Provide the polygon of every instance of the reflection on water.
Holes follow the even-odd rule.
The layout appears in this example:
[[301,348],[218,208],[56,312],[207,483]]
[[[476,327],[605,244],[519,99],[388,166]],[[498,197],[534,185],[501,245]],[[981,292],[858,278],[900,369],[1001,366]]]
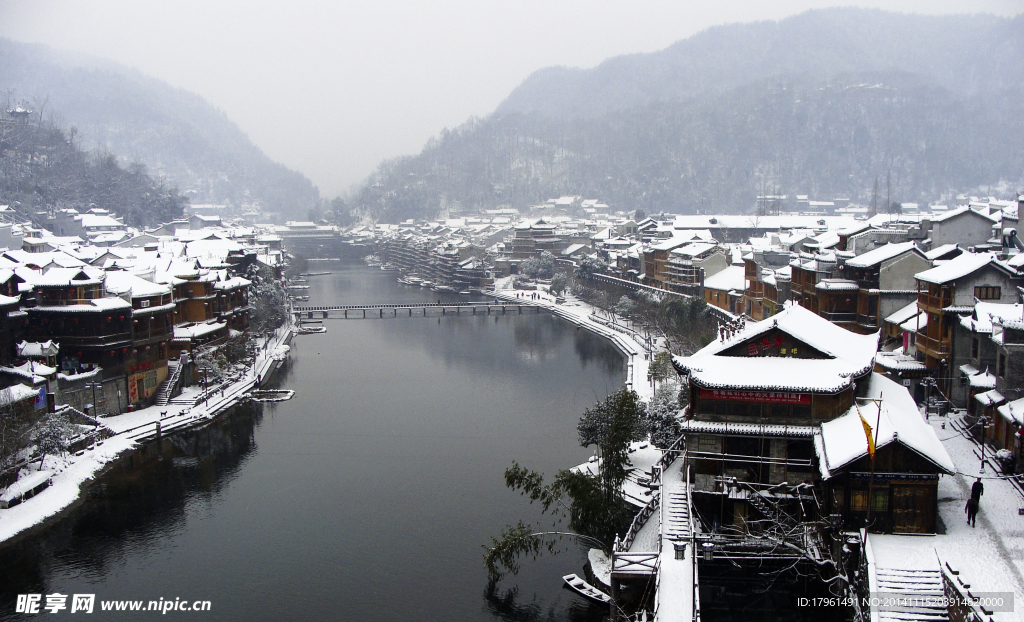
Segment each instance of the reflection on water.
[[[546,314],[474,315],[327,321],[328,333],[296,338],[292,358],[275,382],[297,392],[290,402],[244,407],[206,429],[146,447],[99,479],[79,507],[47,531],[0,550],[0,620],[16,619],[14,600],[18,593],[95,593],[98,599],[210,599],[214,609],[205,615],[170,614],[182,620],[286,620],[379,619],[412,620],[598,620],[603,610],[562,589],[561,575],[582,570],[586,553],[576,550],[525,564],[521,574],[489,588],[480,547],[508,524],[549,520],[504,485],[503,471],[514,460],[547,474],[586,460],[588,452],[577,444],[576,422],[581,411],[622,385],[623,359],[608,343]],[[309,278],[311,305],[434,301],[440,294],[394,284],[394,275],[358,266],[330,265],[336,275]],[[124,619],[144,619],[126,612]]]
[[22,593],[46,593],[60,588],[47,579],[57,565],[88,580],[102,578],[133,548],[153,544],[186,528],[184,521],[187,505],[214,502],[255,449],[254,430],[263,418],[263,404],[242,404],[202,430],[184,433],[145,446],[116,462],[88,490],[81,505],[39,537],[28,538],[0,551],[0,620],[12,619],[16,595]]
[[607,619],[609,607],[578,597],[565,610],[559,610],[534,598],[527,601],[520,595],[518,587],[514,587],[502,589],[497,581],[489,580],[483,594],[487,610],[498,619],[509,622],[590,622]]

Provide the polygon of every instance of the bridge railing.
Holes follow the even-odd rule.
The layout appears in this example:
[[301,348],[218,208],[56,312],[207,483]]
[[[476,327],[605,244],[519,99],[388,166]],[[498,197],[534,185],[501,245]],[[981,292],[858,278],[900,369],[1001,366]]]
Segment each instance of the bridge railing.
[[541,306],[525,301],[467,301],[465,302],[435,303],[392,303],[320,306],[296,306],[292,308],[296,312],[319,311],[346,310],[407,308],[484,307],[529,306]]

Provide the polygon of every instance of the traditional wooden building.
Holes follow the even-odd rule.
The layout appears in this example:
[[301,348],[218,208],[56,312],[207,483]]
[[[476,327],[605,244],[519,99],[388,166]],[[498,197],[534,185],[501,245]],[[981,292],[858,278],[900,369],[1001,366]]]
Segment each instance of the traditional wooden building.
[[794,305],[771,318],[750,325],[732,335],[725,329],[719,339],[690,357],[675,357],[675,368],[689,379],[689,404],[683,425],[695,480],[695,496],[717,497],[718,504],[707,498],[703,501],[717,506],[723,522],[741,522],[749,511],[751,493],[785,482],[793,484],[816,481],[813,438],[819,425],[846,413],[853,406],[857,383],[871,374],[878,335],[858,335],[834,325],[810,311]]
[[[823,513],[840,517],[845,528],[900,533],[934,533],[936,528],[938,479],[941,474],[955,474],[955,466],[931,427],[923,420],[914,401],[904,387],[876,373],[868,381],[868,389],[854,407],[838,418],[821,424],[821,433],[815,437],[815,448],[824,489]],[[874,445],[874,456],[869,453],[867,422]]]
[[934,370],[944,393],[950,393],[951,366],[957,355],[953,350],[953,326],[959,323],[959,316],[972,313],[976,301],[1003,303],[1018,303],[1018,286],[1022,281],[1013,269],[997,259],[996,255],[988,253],[964,253],[948,262],[917,274],[918,306],[928,325],[916,335],[916,348],[923,361],[929,369]]
[[174,327],[173,320],[175,308],[171,285],[155,283],[124,271],[112,271],[107,273],[106,282],[107,290],[129,302],[132,307],[132,347],[125,357],[125,373],[127,377],[128,402],[132,404],[144,403],[154,397],[159,386],[168,376],[168,360]]
[[[879,334],[861,335],[841,328],[803,307],[793,306],[773,317],[734,332],[723,328],[718,340],[691,356],[674,358],[676,369],[689,378],[689,404],[682,423],[688,455],[694,475],[694,501],[713,521],[742,527],[752,515],[767,519],[767,505],[790,506],[792,515],[819,519],[835,512],[853,524],[860,519],[860,448],[867,452],[867,440],[862,427],[857,435],[850,435],[850,414],[874,407],[883,394],[879,448],[901,440],[875,457],[890,498],[875,515],[879,530],[933,531],[937,474],[952,472],[951,462],[931,429],[921,419],[907,390],[873,371]],[[930,503],[927,516],[904,514],[897,520],[890,512],[911,497],[915,504]],[[824,502],[820,494],[809,495],[809,489],[832,489],[842,484],[841,500]],[[923,482],[928,491],[893,488],[905,482]]]
[[27,333],[38,340],[52,339],[61,344],[59,366],[65,370],[79,370],[101,367],[105,378],[123,375],[124,362],[132,343],[132,311],[131,304],[119,298],[107,296],[104,285],[104,272],[93,268],[51,268],[24,286],[31,286],[34,306],[27,307]]

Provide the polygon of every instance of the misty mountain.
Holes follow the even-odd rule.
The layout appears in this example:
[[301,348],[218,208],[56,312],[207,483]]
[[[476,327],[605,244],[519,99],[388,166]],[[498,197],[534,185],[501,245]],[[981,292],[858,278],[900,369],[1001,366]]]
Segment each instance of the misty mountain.
[[196,95],[111,62],[57,52],[45,46],[19,43],[0,38],[0,103],[24,103],[73,134],[76,142],[86,149],[110,152],[123,165],[144,164],[149,172],[179,189],[193,203],[224,203],[239,206],[258,202],[266,211],[277,211],[288,217],[304,217],[320,200],[318,190],[305,176],[271,160],[223,113]]
[[746,212],[762,190],[868,200],[875,180],[891,177],[896,201],[923,201],[1000,182],[1013,188],[1024,180],[1024,147],[1019,140],[1024,118],[1024,18],[904,16],[871,10],[842,9],[810,12],[779,22],[715,27],[657,53],[613,58],[591,70],[552,68],[533,73],[488,119],[475,119],[430,141],[419,155],[383,162],[353,203],[384,221],[426,215],[457,207],[528,206],[565,193],[603,199],[619,209]]
[[846,8],[810,11],[778,22],[761,22],[713,27],[656,53],[616,56],[589,70],[560,67],[545,68],[532,74],[498,106],[496,113],[537,112],[556,117],[596,117],[618,109],[633,108],[657,101],[683,100],[703,94],[718,93],[775,76],[806,74],[822,78],[862,72],[902,72],[914,74],[938,86],[969,96],[1016,87],[1024,74],[1024,18],[1006,19],[986,15],[938,16],[905,15],[874,10]]
[[180,218],[188,200],[174,189],[149,176],[143,165],[133,164],[123,168],[111,154],[84,151],[59,128],[33,121],[24,110],[0,119],[0,204],[12,206],[21,222],[36,220],[37,213],[64,208],[74,208],[82,212],[95,207],[101,207],[123,217],[126,224],[136,227],[149,227]]

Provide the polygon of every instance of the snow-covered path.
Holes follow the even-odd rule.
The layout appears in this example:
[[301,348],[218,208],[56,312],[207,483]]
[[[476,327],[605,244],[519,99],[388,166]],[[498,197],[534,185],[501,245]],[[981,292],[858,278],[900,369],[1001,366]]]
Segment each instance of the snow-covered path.
[[[964,581],[970,582],[979,592],[1013,591],[1018,613],[1005,619],[1024,619],[1024,516],[1017,511],[1024,506],[1024,498],[1010,482],[998,476],[989,464],[981,474],[977,444],[949,424],[943,430],[939,419],[933,419],[932,424],[957,467],[958,475],[941,477],[939,487],[939,511],[946,533],[937,537],[936,549],[942,559],[956,564]],[[985,487],[975,528],[967,526],[964,508],[974,481],[980,475]]]
[[[1019,514],[1019,509],[1024,508],[1024,497],[1011,483],[997,474],[989,464],[981,473],[978,445],[953,425],[959,416],[952,416],[948,419],[933,417],[930,422],[956,465],[958,474],[951,476],[941,476],[938,488],[938,507],[942,533],[933,536],[901,535],[871,536],[877,564],[887,567],[905,569],[940,568],[939,559],[959,570],[961,579],[971,584],[973,592],[1013,592],[1015,612],[995,612],[993,620],[1024,620],[1024,515]],[[965,507],[973,483],[980,475],[985,486],[975,527],[967,525]]]

